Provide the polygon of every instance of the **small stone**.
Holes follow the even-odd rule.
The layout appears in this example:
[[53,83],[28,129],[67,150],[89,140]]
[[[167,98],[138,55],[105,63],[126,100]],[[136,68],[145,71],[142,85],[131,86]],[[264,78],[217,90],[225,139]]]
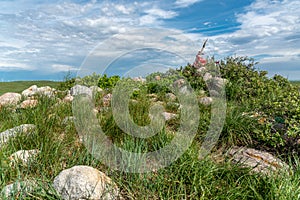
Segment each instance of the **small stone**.
[[[28,193],[32,193],[37,186],[37,183],[33,180],[27,180],[25,181],[17,181],[4,187],[2,190],[1,195],[6,199],[21,199],[26,197]],[[20,198],[21,197],[23,198]]]
[[227,80],[219,77],[216,77],[212,78],[213,87],[214,85],[216,88],[220,88],[224,87],[227,82]]
[[12,154],[9,158],[11,161],[11,165],[19,161],[21,161],[23,165],[27,165],[29,162],[33,161],[36,156],[37,156],[40,151],[36,149],[32,150],[20,150]]
[[220,93],[218,91],[214,90],[210,90],[209,93],[211,97],[219,97],[220,95]]
[[110,104],[112,98],[112,94],[108,93],[110,94],[105,94],[107,95],[103,96],[102,102],[103,100],[103,106],[108,107]]
[[28,99],[30,100],[24,100],[20,105],[21,108],[32,108],[37,106],[38,102],[37,100],[32,100]]
[[212,104],[213,100],[211,97],[203,97],[199,99],[199,102],[204,105],[207,106]]
[[148,94],[147,97],[151,100],[149,101],[154,102],[158,101],[158,96],[155,94]]
[[171,101],[175,101],[177,97],[172,93],[168,93],[165,95],[167,99]]
[[179,79],[175,81],[174,80],[173,86],[176,88],[180,88],[184,86],[185,84],[185,80],[183,79]]
[[141,77],[134,77],[133,80],[134,81],[143,83],[146,82],[146,79],[145,79]]
[[177,118],[178,116],[178,115],[173,113],[163,112],[162,114],[164,118],[166,121]]
[[204,67],[200,67],[200,68],[196,70],[196,76],[202,76],[205,72],[206,71],[208,70]]
[[205,73],[205,76],[204,74],[203,79],[205,82],[211,79],[212,79],[212,75],[209,73]]
[[71,94],[67,94],[63,99],[64,102],[72,102],[74,98]]
[[62,122],[63,125],[68,125],[66,124],[73,123],[75,119],[75,117],[74,116],[68,116],[64,118]]

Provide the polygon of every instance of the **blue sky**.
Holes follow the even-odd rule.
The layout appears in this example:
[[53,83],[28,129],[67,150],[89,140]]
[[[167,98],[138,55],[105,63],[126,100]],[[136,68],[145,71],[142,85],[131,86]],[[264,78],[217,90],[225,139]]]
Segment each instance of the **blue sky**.
[[[256,68],[268,71],[270,76],[280,74],[292,80],[300,80],[300,0],[245,0],[241,1],[227,0],[196,0],[134,1],[124,0],[112,1],[80,0],[74,1],[52,0],[1,0],[0,17],[0,81],[25,80],[36,80],[40,79],[57,80],[62,79],[69,70],[74,74],[84,74],[82,70],[101,72],[126,71],[124,65],[131,66],[131,73],[134,69],[146,72],[146,67],[156,70],[154,66],[177,67],[192,62],[203,41],[208,37],[208,43],[205,53],[209,56],[215,56],[218,60],[230,56],[247,56],[255,58],[259,63]],[[104,66],[110,66],[105,71]]]

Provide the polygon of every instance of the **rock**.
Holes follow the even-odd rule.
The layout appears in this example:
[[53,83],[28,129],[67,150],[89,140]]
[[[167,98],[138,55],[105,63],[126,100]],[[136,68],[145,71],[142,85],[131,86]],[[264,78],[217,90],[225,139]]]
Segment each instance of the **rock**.
[[3,105],[15,105],[20,101],[22,96],[20,94],[16,93],[13,93],[9,92],[7,93],[6,93],[0,96],[0,106]]
[[108,107],[110,104],[112,98],[112,94],[109,93],[109,94],[104,95],[102,100],[103,102],[103,106]]
[[213,100],[211,97],[203,97],[199,99],[199,102],[204,105],[207,106],[212,104]]
[[164,118],[166,121],[177,118],[179,116],[176,114],[167,112],[163,112],[162,114]]
[[22,95],[28,98],[29,97],[30,97],[40,94],[38,95],[43,95],[49,97],[53,97],[54,95],[55,89],[52,88],[48,86],[41,87],[39,88],[35,85],[30,86],[27,90],[26,88],[22,93]]
[[103,92],[103,89],[97,86],[90,86],[90,88],[95,96],[96,93],[99,93]]
[[37,100],[31,100],[29,99],[24,101],[20,104],[20,108],[32,108],[36,106],[37,106],[38,102]]
[[84,94],[89,96],[92,97],[92,89],[91,89],[88,87],[80,85],[77,85],[73,86],[70,90],[70,94],[71,96],[75,96],[80,94]]
[[271,173],[271,172],[275,172],[281,170],[288,171],[289,167],[288,165],[279,159],[267,152],[261,151],[251,148],[242,147],[238,147],[234,146],[233,148],[228,151],[229,156],[231,156],[234,163],[239,163],[246,167],[248,167],[252,168],[252,171],[255,172],[261,173],[267,175]]
[[[33,180],[28,180],[24,181],[17,181],[4,187],[2,190],[1,195],[6,199],[22,199],[26,197],[28,193],[30,193],[34,191],[37,186],[37,183]],[[21,197],[23,198],[20,198]]]
[[1,144],[2,144],[6,142],[11,138],[16,136],[17,134],[21,133],[28,134],[34,129],[35,129],[36,126],[32,124],[25,124],[12,128],[0,133],[0,146],[1,148]]
[[180,88],[179,91],[180,93],[185,94],[189,94],[191,92],[190,89],[189,90],[187,86],[184,86]]
[[142,83],[146,82],[146,79],[145,79],[141,77],[134,77],[133,80],[138,82],[142,82]]
[[89,199],[98,200],[102,199],[111,200],[120,198],[119,190],[114,182],[107,176],[103,173],[91,167],[87,166],[74,166],[74,167],[64,170],[54,179],[53,186],[57,192],[57,193],[61,195],[62,199],[68,200]]
[[55,89],[48,86],[44,86],[44,87],[37,88],[37,93],[41,95],[43,95],[49,97],[53,97],[55,93]]
[[27,165],[30,162],[34,160],[40,151],[36,149],[32,150],[20,150],[12,154],[9,158],[11,161],[11,165],[17,162],[21,161],[23,165]]
[[205,82],[211,79],[212,79],[212,75],[211,74],[207,72],[207,73],[204,74],[203,79]]
[[72,102],[74,98],[71,94],[67,94],[63,99],[63,102]]
[[200,67],[200,68],[196,70],[196,76],[201,76],[208,70],[204,67]]
[[67,125],[71,123],[74,123],[75,119],[75,117],[73,116],[68,116],[64,118],[62,122],[63,125]]
[[94,110],[92,110],[95,115],[96,115],[100,112],[95,108],[92,109]]
[[158,97],[157,94],[148,94],[146,96],[151,100],[149,101],[154,102],[158,101]]
[[159,81],[160,79],[161,81],[161,77],[158,75],[156,75],[155,78],[155,80]]
[[220,93],[218,91],[214,90],[210,90],[209,93],[211,97],[220,97]]
[[25,89],[22,93],[23,96],[28,97],[29,97],[33,96],[37,93],[38,89],[37,85],[33,85],[31,86],[27,89]]
[[168,100],[173,101],[175,101],[177,97],[172,93],[167,93],[165,96]]
[[184,86],[186,82],[185,81],[184,79],[179,79],[175,81],[174,80],[173,87],[178,88],[180,88]]
[[219,77],[214,77],[213,76],[212,81],[213,86],[217,88],[218,89],[224,87],[227,82],[227,80]]

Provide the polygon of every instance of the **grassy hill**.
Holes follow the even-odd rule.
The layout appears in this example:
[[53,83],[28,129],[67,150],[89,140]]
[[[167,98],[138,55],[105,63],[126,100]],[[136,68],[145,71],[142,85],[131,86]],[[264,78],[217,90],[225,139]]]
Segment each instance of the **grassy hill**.
[[[300,82],[291,82],[280,76],[268,78],[265,71],[259,72],[235,58],[229,58],[220,71],[221,75],[226,81],[217,82],[217,79],[205,81],[195,68],[189,65],[177,71],[171,70],[165,73],[153,73],[146,77],[146,82],[135,82],[131,80],[121,80],[124,87],[120,94],[115,104],[110,104],[109,97],[115,85],[116,78],[101,77],[93,75],[81,78],[80,84],[90,86],[96,83],[105,90],[96,92],[93,112],[97,115],[90,115],[91,111],[85,100],[69,102],[37,95],[38,105],[26,108],[3,106],[0,110],[0,132],[24,124],[32,124],[37,127],[29,134],[20,134],[5,143],[0,144],[0,190],[10,184],[18,181],[33,180],[37,183],[31,192],[17,192],[11,199],[62,199],[53,186],[53,180],[63,170],[78,165],[87,165],[97,169],[109,176],[117,185],[124,199],[230,199],[270,199],[289,200],[300,199],[300,97],[299,90],[294,85],[300,86]],[[292,170],[280,170],[267,176],[252,172],[252,167],[244,168],[234,163],[226,153],[233,146],[246,147],[267,151],[288,164]],[[119,148],[129,152],[140,153],[154,152],[170,144],[176,136],[178,141],[185,140],[181,133],[181,128],[186,132],[196,125],[192,141],[182,155],[164,168],[155,169],[165,162],[159,162],[160,156],[154,159],[147,158],[143,165],[135,165],[135,156],[122,157],[107,148],[110,144],[114,144]],[[61,83],[48,81],[21,81],[19,82],[0,83],[0,94],[7,92],[20,92],[32,85],[58,87]],[[207,157],[200,159],[204,139],[214,139],[206,136],[211,125],[221,126],[220,137]],[[166,121],[158,131],[149,123],[153,121],[149,114],[157,109],[163,109],[170,114],[175,114],[174,118]],[[149,125],[156,134],[145,138],[134,137],[134,128],[121,127],[123,121],[129,120],[140,126]],[[178,76],[184,76],[194,90],[196,103],[188,96],[182,94],[184,87],[177,93],[170,90],[168,85],[176,83],[182,84]],[[21,162],[11,162],[11,155],[20,150],[35,150],[41,151],[36,157],[25,165]],[[226,113],[222,115],[216,107],[221,102],[217,97],[221,95],[226,92]],[[214,93],[218,93],[214,99],[218,104],[204,105],[200,100]],[[150,171],[146,173],[127,173],[121,169],[139,170],[149,166]],[[109,142],[99,143],[105,141],[97,135],[100,129],[94,126],[96,121],[105,135],[109,138]],[[261,156],[251,155],[271,166],[281,168],[278,164],[268,159],[264,160]],[[77,83],[72,79],[62,84],[65,90]],[[206,66],[207,73],[213,73],[214,64]],[[107,163],[114,163],[121,171],[114,171]],[[172,152],[176,153],[181,146],[179,141],[175,147]],[[58,92],[55,97],[64,97],[65,92]],[[224,124],[213,123],[224,117]],[[181,101],[184,96],[191,104]],[[124,95],[128,91],[133,91],[131,96]],[[220,89],[225,82],[226,86],[225,91]],[[171,99],[170,92],[178,98]],[[199,111],[198,118],[192,111]],[[125,115],[127,111],[122,108],[127,108],[130,116]],[[167,151],[166,158],[171,157]],[[99,152],[99,148],[106,151]],[[102,160],[102,153],[106,153]]]
[[0,82],[0,95],[1,95],[7,92],[15,92],[19,93],[31,86],[33,85],[37,85],[39,87],[45,86],[49,86],[55,88],[56,88],[59,86],[60,82],[51,81],[47,81],[41,80],[39,81],[22,81],[4,82]]

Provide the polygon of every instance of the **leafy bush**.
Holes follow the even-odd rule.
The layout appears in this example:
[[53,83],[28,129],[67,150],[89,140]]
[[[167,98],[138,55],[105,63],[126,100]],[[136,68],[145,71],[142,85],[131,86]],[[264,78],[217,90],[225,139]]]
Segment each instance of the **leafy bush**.
[[89,87],[90,86],[97,86],[100,78],[101,78],[101,75],[97,74],[95,72],[91,74],[91,75],[80,78],[81,77],[77,77],[76,82],[76,84],[84,85]]
[[[273,148],[274,151],[280,151],[287,154],[287,149],[294,151],[298,151],[299,145],[295,143],[300,137],[300,97],[299,88],[293,85],[284,77],[276,75],[272,78],[267,78],[267,71],[259,71],[255,69],[256,62],[252,58],[244,57],[237,57],[235,58],[229,57],[219,63],[221,77],[228,80],[225,88],[227,101],[240,110],[249,111],[249,115],[243,115],[243,117],[253,116],[254,113],[259,113],[254,117],[256,124],[251,120],[247,122],[242,119],[246,124],[237,125],[233,123],[225,125],[222,138],[226,141],[231,138],[235,138],[233,142],[243,145],[247,145],[250,141],[254,141],[254,143]],[[197,76],[197,71],[193,66],[189,65],[178,70],[188,79],[192,87],[197,90],[205,90],[208,95],[207,88],[202,76]],[[237,133],[236,131],[232,134],[233,130],[237,130],[237,127],[251,127],[252,133],[247,133],[251,135],[248,142],[242,138],[246,133]],[[243,113],[235,114],[241,116]]]
[[107,77],[107,75],[105,74],[99,78],[98,82],[98,86],[103,89],[112,89],[120,79],[120,77],[116,75],[115,76]]

